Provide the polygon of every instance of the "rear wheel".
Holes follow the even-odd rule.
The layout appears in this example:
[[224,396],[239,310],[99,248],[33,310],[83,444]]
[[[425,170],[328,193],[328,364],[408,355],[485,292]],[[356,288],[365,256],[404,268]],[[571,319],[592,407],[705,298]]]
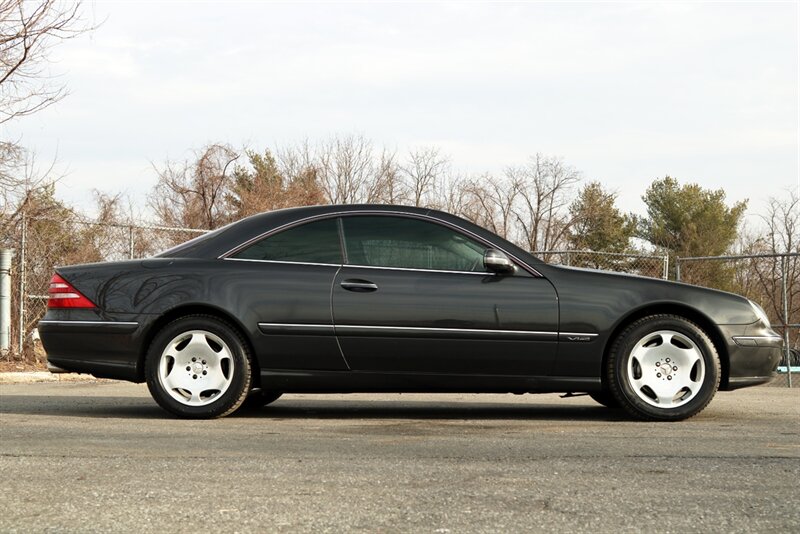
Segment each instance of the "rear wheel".
[[717,391],[720,379],[720,363],[716,349],[707,335],[699,326],[679,316],[667,315],[655,315],[643,318],[633,323],[621,333],[613,343],[608,360],[607,375],[610,392],[624,410],[637,418],[649,420],[679,421],[694,416],[706,407]]
[[251,375],[250,357],[246,344],[237,331],[228,323],[214,317],[196,315],[182,318],[170,323],[157,334],[147,354],[145,372],[149,390],[158,404],[175,415],[188,418],[213,418],[228,415],[241,405],[250,389]]

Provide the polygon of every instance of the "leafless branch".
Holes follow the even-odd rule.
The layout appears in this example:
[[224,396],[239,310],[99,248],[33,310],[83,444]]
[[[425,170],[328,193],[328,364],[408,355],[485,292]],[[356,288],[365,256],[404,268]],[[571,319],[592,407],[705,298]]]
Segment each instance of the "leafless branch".
[[35,113],[57,102],[66,96],[67,92],[63,84],[55,82],[49,68],[49,54],[55,44],[78,36],[94,28],[82,24],[80,17],[81,2],[63,2],[56,0],[29,1],[23,0],[0,0],[0,124]]

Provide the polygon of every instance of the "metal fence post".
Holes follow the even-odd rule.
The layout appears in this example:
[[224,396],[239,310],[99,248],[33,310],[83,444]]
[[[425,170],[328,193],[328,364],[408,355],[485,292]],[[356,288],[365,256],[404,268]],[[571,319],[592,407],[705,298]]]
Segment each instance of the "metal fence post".
[[129,249],[129,259],[134,259],[134,229],[132,225],[128,227]]
[[789,255],[781,257],[781,277],[783,308],[783,327],[784,347],[785,359],[787,367],[788,387],[792,389],[792,378],[789,343],[789,325],[788,298],[788,291],[787,276],[789,268]]
[[663,262],[664,264],[663,274],[663,278],[664,280],[668,280],[669,276],[669,256],[665,254]]
[[676,258],[676,281],[680,282],[681,280],[681,258],[677,257]]
[[0,356],[7,354],[10,348],[11,334],[11,272],[12,258],[14,254],[13,249],[2,249],[0,252]]
[[18,354],[23,355],[25,332],[25,314],[26,288],[26,258],[27,236],[27,219],[23,213],[21,220],[21,237],[19,261],[19,271],[18,320]]

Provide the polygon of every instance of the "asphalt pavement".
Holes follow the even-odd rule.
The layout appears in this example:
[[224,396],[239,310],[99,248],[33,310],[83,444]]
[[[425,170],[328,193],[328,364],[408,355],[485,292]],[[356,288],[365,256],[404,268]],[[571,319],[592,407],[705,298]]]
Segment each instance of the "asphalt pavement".
[[800,532],[800,389],[760,387],[720,394],[701,415],[681,423],[637,423],[584,397],[565,399],[552,395],[288,395],[268,407],[212,421],[187,421],[171,418],[151,400],[145,386],[107,381],[0,384],[0,532],[193,532],[201,530],[236,532],[687,532]]

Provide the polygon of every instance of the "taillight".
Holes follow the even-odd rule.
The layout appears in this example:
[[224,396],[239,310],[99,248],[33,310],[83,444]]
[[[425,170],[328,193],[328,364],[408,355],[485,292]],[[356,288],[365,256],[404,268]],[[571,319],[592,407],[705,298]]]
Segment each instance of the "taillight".
[[69,283],[57,274],[54,274],[51,280],[49,290],[48,308],[96,308],[95,304],[84,296]]

